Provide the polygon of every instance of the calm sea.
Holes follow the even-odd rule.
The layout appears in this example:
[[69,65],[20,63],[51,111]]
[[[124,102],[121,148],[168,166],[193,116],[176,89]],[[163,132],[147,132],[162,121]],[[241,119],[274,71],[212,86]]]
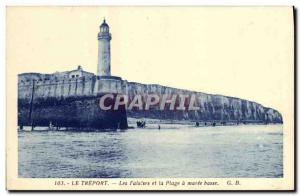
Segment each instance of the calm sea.
[[264,178],[283,177],[283,143],[282,125],[255,125],[211,127],[173,126],[161,125],[161,129],[152,128],[144,129],[134,129],[123,132],[91,132],[49,131],[18,132],[19,141],[18,154],[19,161],[18,165],[19,177],[34,178],[99,178],[160,177],[197,177],[201,178],[236,177],[255,177]]

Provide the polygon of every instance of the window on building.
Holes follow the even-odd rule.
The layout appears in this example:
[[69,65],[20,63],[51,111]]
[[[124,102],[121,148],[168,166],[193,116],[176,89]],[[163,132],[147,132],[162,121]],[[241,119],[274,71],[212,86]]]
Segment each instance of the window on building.
[[78,73],[76,76],[77,77],[79,77]]
[[76,75],[72,75],[72,78],[76,77],[74,76]]

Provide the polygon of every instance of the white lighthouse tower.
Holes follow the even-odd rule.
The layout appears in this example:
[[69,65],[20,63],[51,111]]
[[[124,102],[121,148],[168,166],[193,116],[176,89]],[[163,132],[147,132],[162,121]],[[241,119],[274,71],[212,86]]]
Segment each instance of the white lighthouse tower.
[[100,31],[98,34],[98,67],[97,74],[98,78],[96,82],[99,84],[95,85],[98,87],[96,92],[99,93],[124,93],[123,84],[121,77],[111,75],[111,60],[110,45],[111,35],[109,31],[109,27],[105,20],[105,18],[100,26]]
[[110,66],[111,60],[110,45],[111,35],[109,31],[109,27],[104,18],[103,22],[100,27],[100,31],[98,34],[98,68],[97,75],[100,76],[111,76],[111,71]]

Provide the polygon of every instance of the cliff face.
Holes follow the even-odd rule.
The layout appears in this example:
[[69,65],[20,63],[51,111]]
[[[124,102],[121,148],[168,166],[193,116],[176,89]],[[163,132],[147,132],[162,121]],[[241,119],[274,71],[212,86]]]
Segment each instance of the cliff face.
[[100,78],[95,76],[83,78],[62,80],[44,80],[39,76],[34,75],[34,77],[26,75],[27,77],[19,77],[18,92],[18,99],[29,101],[31,97],[33,84],[31,79],[35,79],[34,92],[34,99],[43,98],[41,99],[55,98],[60,100],[72,97],[77,97],[96,96],[100,93],[110,92],[129,95],[128,96],[130,100],[136,95],[142,95],[153,94],[162,95],[166,94],[170,95],[177,94],[181,94],[190,95],[194,94],[197,99],[195,101],[195,106],[199,106],[199,110],[193,111],[161,111],[158,107],[154,107],[147,111],[127,110],[127,117],[179,120],[208,121],[231,122],[243,122],[266,123],[282,123],[282,117],[280,113],[273,109],[264,107],[260,104],[242,99],[218,95],[214,95],[174,88],[157,85],[148,85],[126,81],[116,77]]
[[218,95],[213,95],[202,93],[167,87],[159,85],[147,85],[136,83],[127,83],[127,93],[132,100],[133,95],[140,94],[156,94],[154,93],[163,94],[187,94],[189,95],[194,94],[197,98],[195,101],[195,105],[201,109],[194,111],[159,111],[157,107],[149,111],[127,111],[128,117],[144,118],[143,117],[166,119],[184,120],[207,121],[234,122],[243,122],[266,123],[282,123],[282,118],[281,114],[277,111],[273,109],[264,107],[260,104],[253,102],[237,98],[229,97]]

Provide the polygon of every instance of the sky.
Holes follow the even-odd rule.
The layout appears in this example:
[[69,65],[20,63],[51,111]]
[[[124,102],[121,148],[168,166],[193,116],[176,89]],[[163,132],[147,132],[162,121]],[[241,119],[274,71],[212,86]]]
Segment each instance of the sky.
[[81,64],[84,70],[96,73],[97,69],[98,44],[97,33],[104,17],[109,25],[112,36],[111,45],[111,65],[112,75],[119,76],[126,80],[149,84],[156,84],[214,94],[218,94],[251,100],[285,113],[291,110],[293,95],[293,17],[292,7],[127,7],[8,7],[7,12],[6,50],[7,54],[7,66],[14,69],[13,74],[28,72],[52,73],[56,71],[65,71],[75,69]]

